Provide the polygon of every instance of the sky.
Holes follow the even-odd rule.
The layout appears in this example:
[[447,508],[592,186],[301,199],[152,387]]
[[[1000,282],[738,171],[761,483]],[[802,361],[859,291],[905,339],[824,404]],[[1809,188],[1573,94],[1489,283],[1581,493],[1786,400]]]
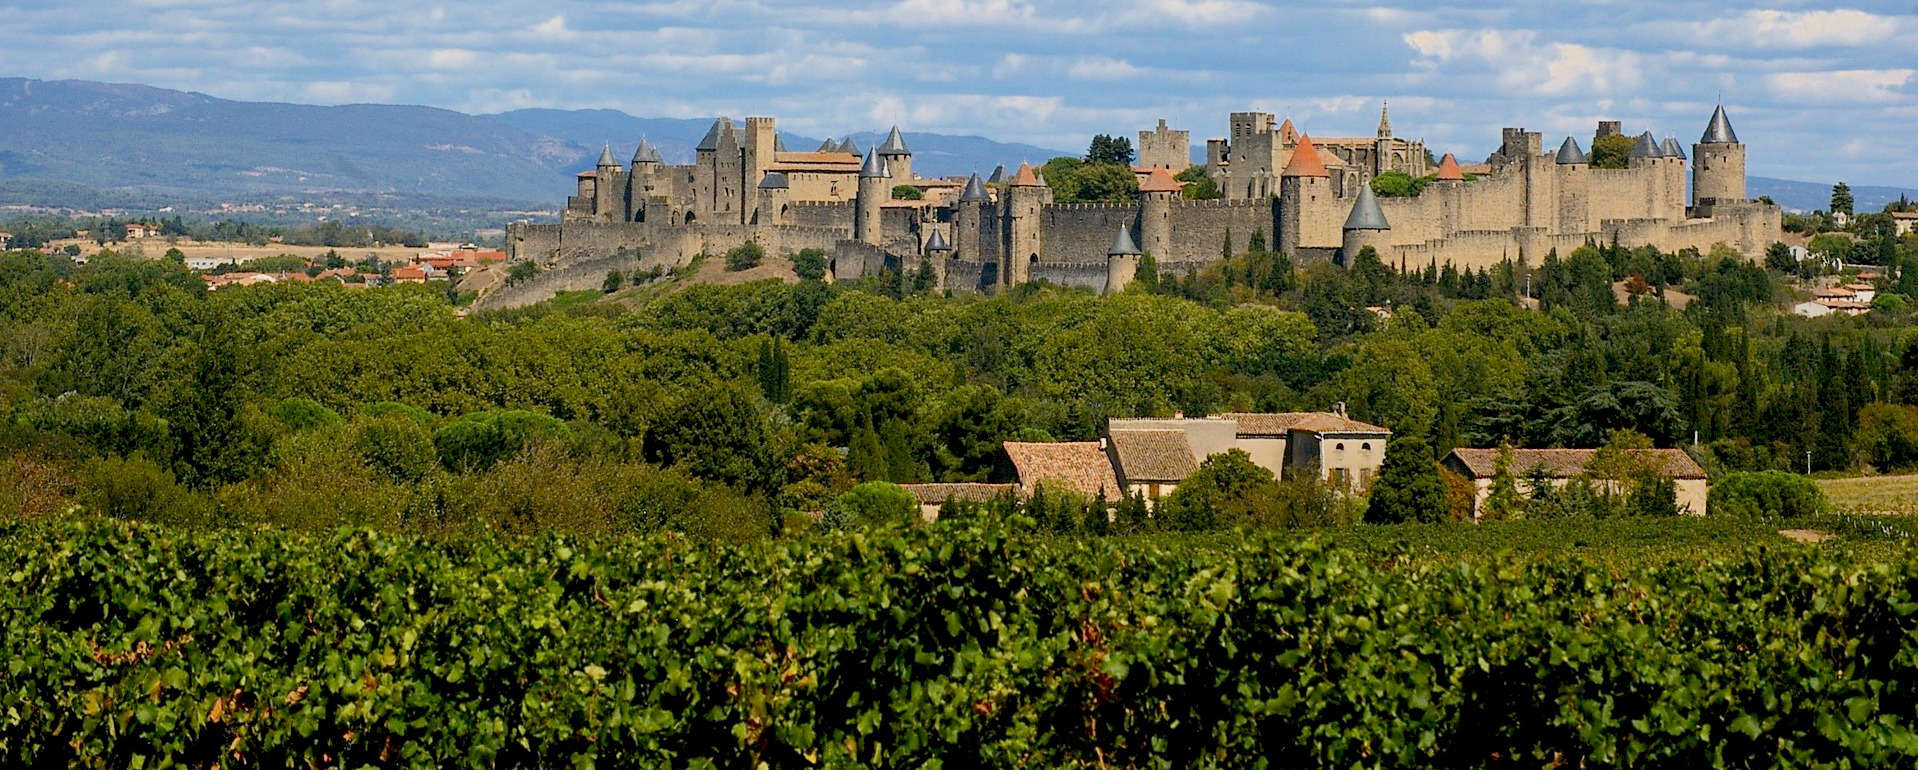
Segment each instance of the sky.
[[235,99],[331,104],[358,102],[422,104],[478,113],[530,107],[613,108],[644,117],[776,116],[783,130],[831,136],[897,124],[909,131],[972,134],[1065,149],[1083,148],[1093,133],[1133,134],[1163,119],[1190,132],[1195,147],[1225,133],[1228,112],[1269,111],[1321,136],[1370,135],[1385,101],[1396,133],[1471,161],[1496,149],[1503,125],[1543,131],[1548,148],[1570,134],[1586,146],[1599,118],[1622,120],[1627,132],[1676,136],[1689,152],[1719,99],[1748,149],[1749,174],[1918,187],[1918,0],[1835,7],[1822,3],[1480,1],[1476,2],[1325,2],[1289,7],[1252,0],[1105,0],[1085,4],[1023,0],[668,0],[661,2],[526,0],[444,3],[426,0],[0,0],[9,28],[0,53],[0,75],[142,83]]

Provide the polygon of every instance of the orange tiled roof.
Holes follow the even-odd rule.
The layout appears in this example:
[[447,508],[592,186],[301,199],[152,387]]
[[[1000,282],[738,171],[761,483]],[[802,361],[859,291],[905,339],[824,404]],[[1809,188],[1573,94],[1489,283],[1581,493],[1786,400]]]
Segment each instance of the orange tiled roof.
[[857,167],[861,161],[858,157],[848,153],[830,152],[780,152],[775,154],[774,159],[776,163],[826,163],[851,165]]
[[1298,146],[1294,150],[1292,157],[1283,171],[1281,176],[1294,177],[1310,177],[1329,178],[1329,173],[1326,169],[1309,135],[1301,135]]
[[1122,496],[1112,464],[1098,442],[1005,442],[1004,448],[1017,471],[1021,491],[1029,495],[1039,482],[1056,483],[1077,494],[1092,498],[1103,492],[1107,500],[1115,500]]
[[1441,160],[1435,178],[1440,181],[1462,181],[1464,177],[1456,159],[1451,153],[1447,153]]
[[1288,117],[1282,122],[1277,131],[1283,142],[1290,143],[1295,140],[1297,133],[1296,129],[1292,121]]
[[1140,192],[1181,192],[1184,186],[1175,179],[1169,171],[1162,167],[1154,167],[1148,175],[1145,181],[1141,183],[1139,188]]
[[1004,483],[982,483],[959,482],[955,483],[909,483],[897,485],[914,496],[921,505],[939,505],[948,499],[967,502],[983,502],[1004,494],[1014,488],[1014,484]]
[[1022,163],[1009,185],[1015,187],[1037,187],[1041,186],[1035,173],[1029,163]]

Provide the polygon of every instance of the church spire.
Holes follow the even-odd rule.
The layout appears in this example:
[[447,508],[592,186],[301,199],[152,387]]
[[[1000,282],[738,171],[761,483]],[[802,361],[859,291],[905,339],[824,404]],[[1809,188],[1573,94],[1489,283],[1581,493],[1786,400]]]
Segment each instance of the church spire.
[[1381,101],[1381,115],[1377,131],[1377,137],[1383,139],[1392,137],[1392,129],[1389,121],[1388,106],[1387,102]]

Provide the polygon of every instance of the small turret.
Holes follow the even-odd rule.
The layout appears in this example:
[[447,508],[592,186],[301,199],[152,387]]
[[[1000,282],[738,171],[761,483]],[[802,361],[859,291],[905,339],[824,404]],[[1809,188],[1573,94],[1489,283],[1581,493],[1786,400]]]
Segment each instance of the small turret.
[[1359,194],[1342,228],[1341,251],[1344,264],[1348,267],[1353,265],[1359,253],[1366,247],[1371,247],[1383,257],[1383,252],[1389,244],[1389,224],[1376,196],[1369,184],[1361,186]]
[[981,179],[975,171],[969,178],[958,199],[962,203],[982,203],[989,202],[990,198]]
[[848,135],[840,144],[837,149],[840,152],[857,156],[862,155],[861,151]]
[[987,184],[1006,184],[1006,167],[1002,164],[996,166],[986,180]]
[[781,225],[785,224],[790,198],[790,181],[786,173],[780,172],[767,172],[758,186],[758,210],[756,216],[756,224]]
[[1170,254],[1170,215],[1171,202],[1182,194],[1183,186],[1166,167],[1155,166],[1139,187],[1141,200],[1139,229],[1143,247],[1152,254]]
[[1298,143],[1280,177],[1278,242],[1281,252],[1296,259],[1304,247],[1331,248],[1340,242],[1333,205],[1334,197],[1330,188],[1330,176],[1308,134],[1301,134]]
[[977,262],[983,261],[984,255],[981,246],[981,234],[985,208],[991,200],[986,188],[979,175],[975,172],[969,178],[959,197],[954,222],[954,245],[957,258]]
[[779,134],[774,133],[773,150],[776,153],[780,153],[787,152],[787,148],[784,144],[783,139]]
[[1636,161],[1660,157],[1658,143],[1650,131],[1645,131],[1639,135],[1633,147],[1628,154],[1628,161]]
[[888,178],[892,175],[888,170],[886,160],[875,152],[868,152],[859,174],[860,178]]
[[1008,285],[1018,285],[1029,281],[1030,270],[1043,248],[1043,233],[1040,220],[1044,205],[1049,201],[1050,191],[1029,164],[1023,162],[1008,184],[1003,210],[1007,218],[1005,229],[1007,240],[1006,256],[1009,263],[1001,275],[1006,276]]
[[1700,140],[1700,144],[1738,144],[1739,140],[1731,126],[1721,103],[1716,107]]
[[929,255],[940,255],[952,251],[952,247],[940,230],[933,228],[924,245],[924,251]]
[[661,155],[654,146],[652,146],[646,137],[642,135],[642,139],[632,159],[632,164],[636,168],[642,164],[657,164],[662,163]]
[[1435,181],[1446,182],[1463,182],[1464,178],[1461,167],[1452,153],[1447,153],[1441,159],[1435,175]]
[[596,164],[597,168],[604,169],[608,168],[619,169],[620,167],[610,149],[610,144],[607,144],[603,149]]
[[1686,156],[1674,137],[1668,136],[1660,145],[1661,156],[1684,160]]

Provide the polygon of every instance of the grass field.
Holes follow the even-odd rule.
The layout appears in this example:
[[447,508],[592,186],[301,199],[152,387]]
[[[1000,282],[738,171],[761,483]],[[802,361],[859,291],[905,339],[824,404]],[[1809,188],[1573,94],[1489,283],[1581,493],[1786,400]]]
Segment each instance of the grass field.
[[1821,479],[1816,482],[1829,498],[1834,508],[1843,511],[1862,513],[1905,514],[1918,513],[1918,474],[1910,475]]

